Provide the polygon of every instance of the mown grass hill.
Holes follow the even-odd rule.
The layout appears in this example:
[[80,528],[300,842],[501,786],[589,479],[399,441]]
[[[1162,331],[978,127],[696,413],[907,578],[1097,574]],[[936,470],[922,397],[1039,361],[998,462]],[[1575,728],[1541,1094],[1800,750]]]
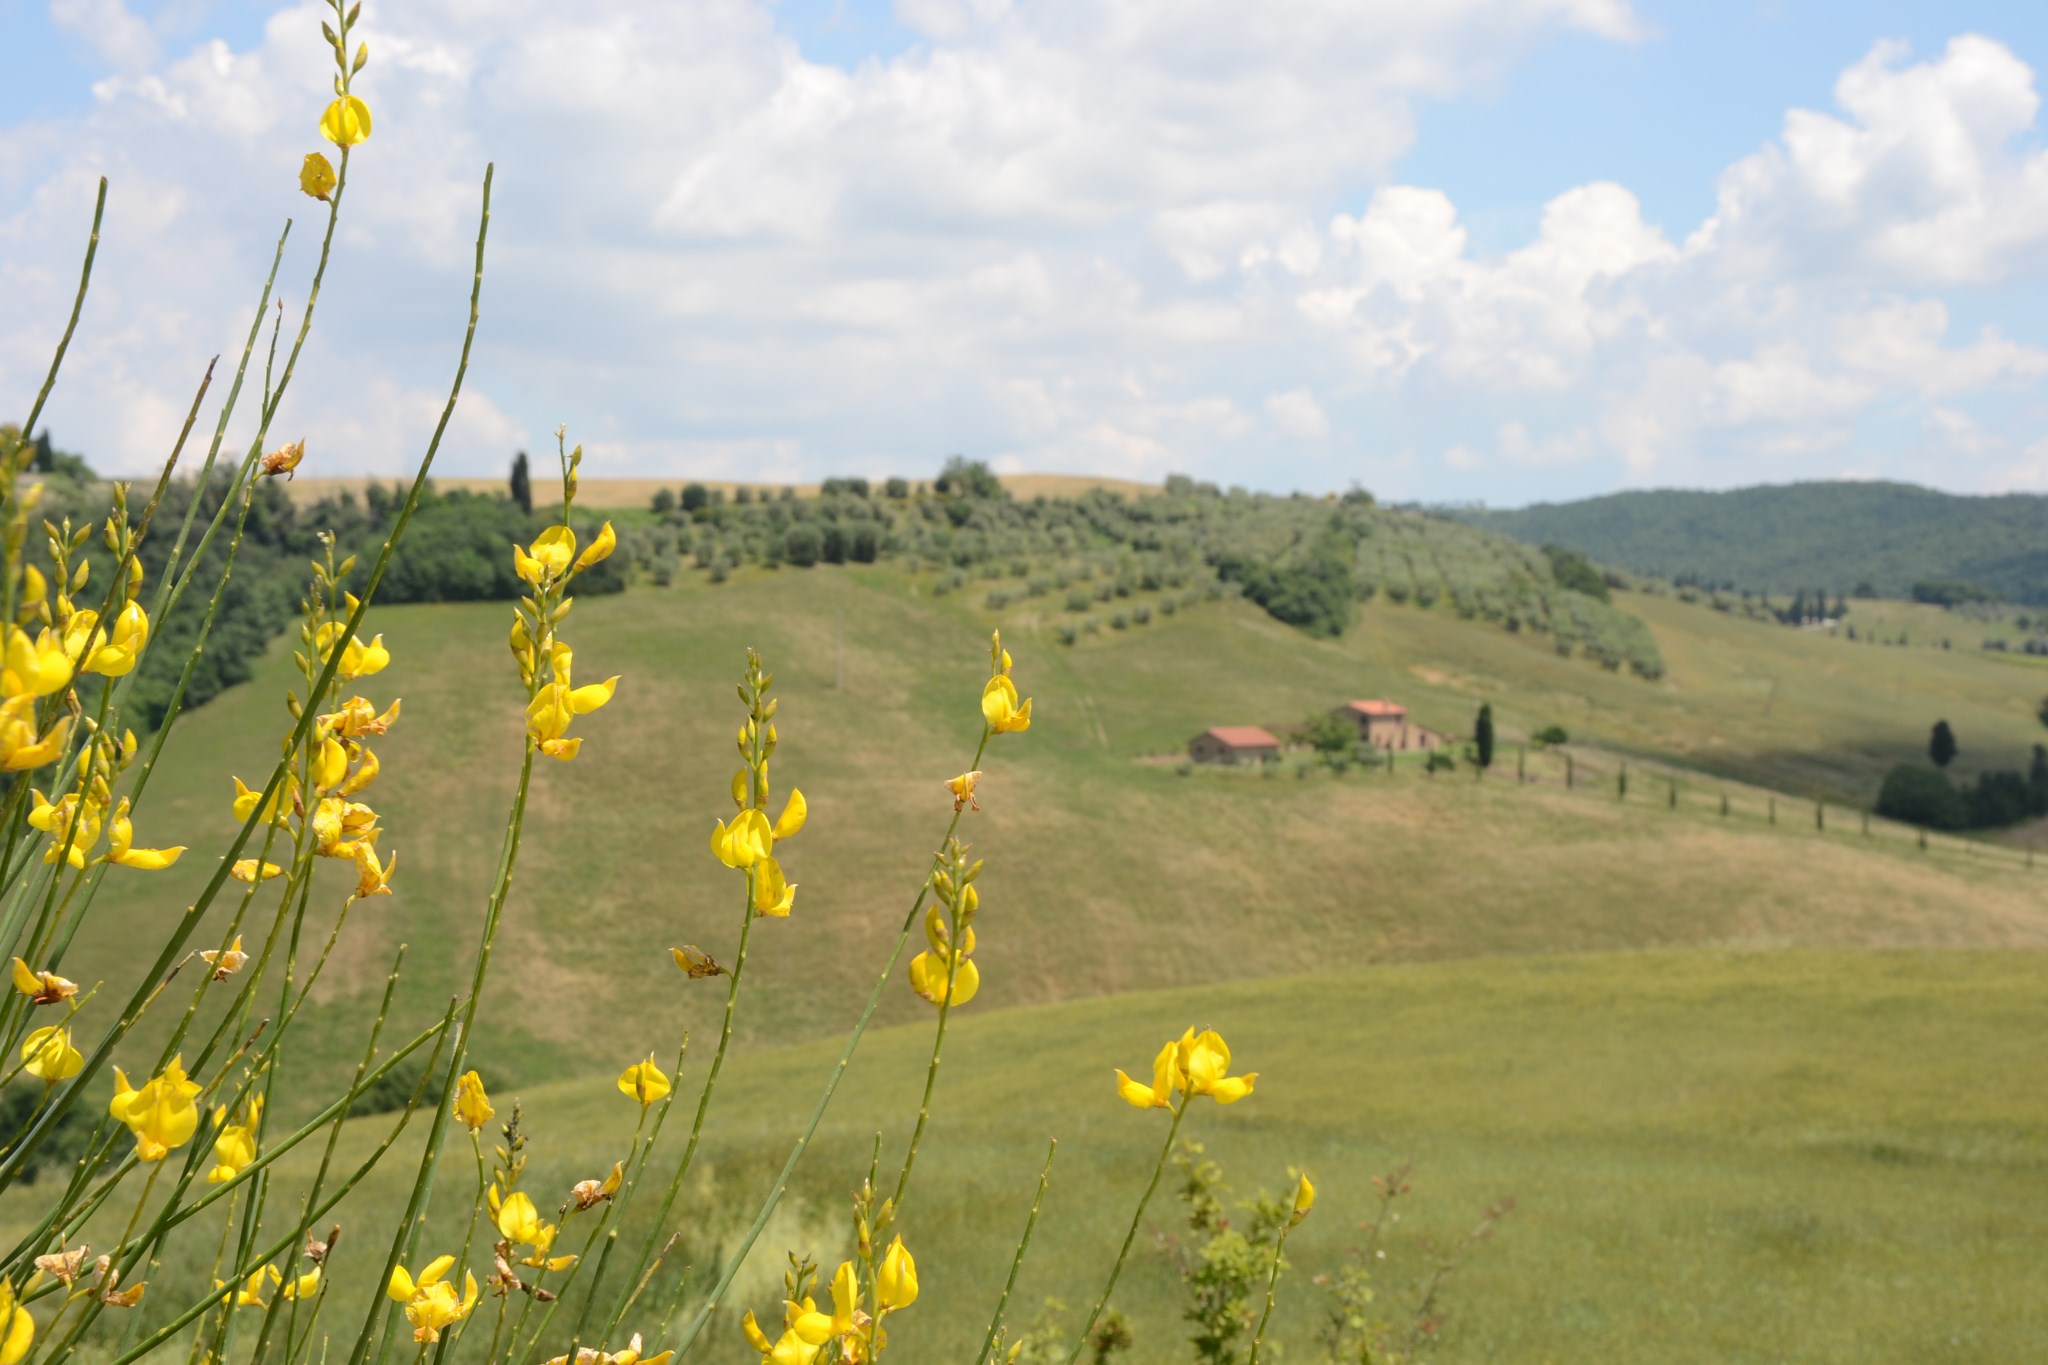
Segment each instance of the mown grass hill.
[[2017,603],[2048,604],[2048,497],[2033,495],[1961,496],[1890,482],[1809,482],[1716,492],[1677,490],[1629,491],[1575,502],[1539,504],[1515,510],[1448,508],[1448,516],[1534,544],[1564,544],[1607,564],[1669,579],[1685,576],[1751,590],[1790,593],[1794,588],[1845,593],[1864,583],[1884,597],[1905,597],[1917,581],[1958,581],[1976,585]]

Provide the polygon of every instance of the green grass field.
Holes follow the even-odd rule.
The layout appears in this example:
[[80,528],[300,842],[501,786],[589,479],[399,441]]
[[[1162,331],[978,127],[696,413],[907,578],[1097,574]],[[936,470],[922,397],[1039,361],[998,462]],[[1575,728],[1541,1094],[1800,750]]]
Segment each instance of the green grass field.
[[[1079,1308],[1110,1255],[1157,1133],[1105,1084],[1111,1066],[1142,1067],[1166,1031],[1213,1022],[1262,1077],[1256,1098],[1197,1127],[1243,1192],[1308,1163],[1327,1193],[1301,1242],[1279,1329],[1303,1360],[1318,1309],[1309,1278],[1353,1241],[1372,1173],[1415,1161],[1414,1230],[1448,1236],[1502,1195],[1521,1206],[1455,1281],[1445,1360],[2018,1360],[2048,1331],[2033,1283],[2048,1202],[2041,1197],[2043,957],[2048,941],[2048,866],[1859,834],[1845,816],[1817,834],[1804,796],[1850,803],[1946,715],[1974,760],[2017,762],[2034,736],[2032,672],[1973,652],[1876,650],[1641,597],[1671,673],[1654,685],[1556,656],[1545,644],[1411,607],[1372,606],[1343,640],[1316,642],[1228,599],[1063,648],[1030,616],[1003,620],[1037,722],[993,747],[968,837],[987,861],[978,955],[986,985],[956,1035],[912,1222],[929,1296],[901,1328],[905,1359],[955,1360],[985,1317],[1048,1134],[1064,1145],[1022,1311],[1053,1295]],[[783,698],[776,781],[805,789],[813,814],[784,862],[801,887],[794,917],[757,925],[733,1069],[688,1224],[695,1259],[714,1259],[758,1189],[864,994],[951,809],[941,784],[972,756],[990,613],[890,568],[764,572],[580,602],[569,624],[579,679],[624,674],[615,702],[581,723],[583,757],[542,771],[475,1055],[500,1096],[525,1095],[534,1114],[537,1181],[597,1174],[629,1106],[609,1086],[623,1064],[693,1034],[692,1082],[717,1025],[719,993],[682,981],[666,949],[692,942],[729,961],[741,890],[704,847],[731,771],[732,683],[748,644],[766,654]],[[412,945],[394,1030],[438,1018],[473,945],[522,735],[501,605],[395,608],[372,615],[397,660],[366,692],[405,700],[374,795],[400,862],[397,896],[363,904],[319,988],[307,1053],[279,1083],[278,1113],[302,1113],[332,1094],[399,944]],[[1289,724],[1345,698],[1398,697],[1428,726],[1462,732],[1479,700],[1494,702],[1509,764],[1520,735],[1559,720],[1592,783],[1566,792],[1553,754],[1531,759],[1532,784],[1459,775],[1195,772],[1156,760],[1211,723]],[[230,773],[253,777],[275,754],[289,664],[275,657],[255,681],[180,721],[137,839],[195,846],[172,873],[111,877],[100,923],[173,917],[229,831]],[[900,1136],[931,1012],[902,987],[805,1172],[750,1292],[767,1309],[783,1244],[832,1255],[842,1200],[878,1124]],[[1168,1271],[1148,1252],[1119,1296],[1140,1326],[1140,1361],[1176,1359]],[[81,980],[129,981],[157,927],[79,942],[65,970]],[[400,1198],[397,1169],[367,1185],[349,1216],[368,1229]],[[1640,776],[1625,803],[1606,784],[1624,757]]]
[[[1293,1244],[1275,1329],[1294,1359],[1307,1359],[1326,1301],[1312,1278],[1340,1265],[1373,1207],[1371,1177],[1412,1162],[1414,1190],[1376,1283],[1391,1314],[1415,1301],[1423,1240],[1455,1240],[1487,1205],[1512,1197],[1518,1207],[1449,1282],[1443,1361],[1921,1362],[2031,1359],[2048,1330],[2037,1270],[2048,1223],[2044,1162],[2048,961],[2033,953],[1802,950],[1517,957],[1272,979],[1022,1010],[965,1009],[957,1018],[904,1229],[923,1266],[921,1302],[890,1328],[907,1360],[969,1360],[1001,1283],[1049,1137],[1062,1143],[1031,1259],[1014,1301],[1024,1323],[1052,1296],[1079,1312],[1106,1268],[1164,1132],[1164,1115],[1128,1109],[1113,1093],[1112,1066],[1141,1067],[1161,1039],[1194,1022],[1224,1030],[1258,1091],[1236,1107],[1198,1107],[1185,1127],[1224,1166],[1238,1194],[1285,1187],[1291,1163],[1313,1171],[1322,1197]],[[735,1327],[739,1308],[773,1309],[783,1251],[811,1252],[829,1265],[846,1250],[844,1199],[866,1168],[875,1132],[893,1172],[930,1044],[929,1018],[871,1035],[783,1211],[713,1332],[714,1361],[750,1361]],[[685,1196],[686,1305],[750,1214],[838,1046],[824,1041],[743,1055],[726,1075],[701,1170]],[[623,1150],[634,1112],[605,1075],[498,1092],[501,1114],[522,1098],[531,1135],[528,1187],[543,1195],[604,1169]],[[1137,1328],[1139,1362],[1180,1360],[1177,1284],[1148,1234],[1116,1299]],[[410,1178],[402,1150],[338,1214],[366,1238],[392,1221]],[[464,1142],[444,1165],[443,1187],[461,1192],[474,1178]],[[343,1142],[342,1157],[361,1156],[386,1120],[365,1120]],[[1147,1223],[1164,1232],[1177,1215],[1167,1186]],[[352,1324],[362,1304],[344,1298],[328,1310]],[[686,1098],[702,1075],[701,1057],[683,1077]],[[380,1248],[358,1242],[348,1255],[374,1261]]]

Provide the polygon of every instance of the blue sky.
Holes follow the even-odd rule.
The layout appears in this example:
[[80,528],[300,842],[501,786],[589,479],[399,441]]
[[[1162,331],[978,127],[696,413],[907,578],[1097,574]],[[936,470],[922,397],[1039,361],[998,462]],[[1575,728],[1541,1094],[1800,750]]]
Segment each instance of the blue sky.
[[[1427,9],[1369,0],[1277,6],[1061,0],[617,0],[581,8],[514,2],[481,26],[457,0],[364,5],[380,134],[357,155],[360,216],[343,224],[346,289],[324,306],[308,364],[351,367],[354,400],[323,384],[287,409],[337,464],[393,471],[415,456],[447,366],[477,170],[498,159],[494,301],[449,470],[484,473],[565,421],[616,474],[773,478],[925,470],[956,449],[1011,467],[1157,477],[1171,471],[1268,488],[1370,486],[1391,497],[1513,503],[1664,484],[1727,486],[1794,478],[1895,477],[1965,491],[2048,488],[2048,158],[2035,88],[2048,57],[2048,7],[2010,4],[1625,4],[1620,0],[1453,0]],[[315,14],[246,0],[0,0],[13,80],[0,87],[0,285],[50,322],[0,345],[0,407],[33,390],[96,170],[116,181],[97,341],[79,354],[49,418],[60,439],[112,467],[141,468],[183,399],[171,373],[246,328],[250,283],[282,216],[308,207],[267,188],[294,168],[323,95]]]

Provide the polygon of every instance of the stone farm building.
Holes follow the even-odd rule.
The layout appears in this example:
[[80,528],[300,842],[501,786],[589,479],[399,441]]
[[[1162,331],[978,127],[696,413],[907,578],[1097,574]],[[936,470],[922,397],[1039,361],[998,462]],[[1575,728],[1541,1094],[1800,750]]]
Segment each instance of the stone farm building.
[[1359,743],[1389,750],[1432,749],[1442,746],[1442,736],[1409,722],[1405,708],[1388,699],[1354,700],[1337,709],[1334,714],[1355,726]]
[[1254,726],[1220,726],[1208,729],[1188,742],[1188,752],[1194,761],[1209,763],[1253,763],[1278,759],[1280,751],[1280,741],[1265,729]]

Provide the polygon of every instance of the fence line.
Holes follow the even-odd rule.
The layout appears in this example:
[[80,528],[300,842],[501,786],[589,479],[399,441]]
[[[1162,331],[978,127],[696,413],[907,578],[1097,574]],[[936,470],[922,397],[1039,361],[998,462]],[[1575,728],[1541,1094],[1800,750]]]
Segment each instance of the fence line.
[[[1530,750],[1518,746],[1512,757],[1496,752],[1493,768],[1481,771],[1448,746],[1440,750],[1381,751],[1378,762],[1366,765],[1367,780],[1410,773],[1437,781],[1482,780],[1494,785],[1557,787],[1581,797],[1640,807],[1646,805],[1704,819],[1758,820],[1768,826],[1798,829],[1810,819],[1812,835],[1847,842],[1870,840],[1893,845],[1912,843],[1920,851],[2029,871],[2035,868],[2035,851],[1939,833],[1880,817],[1867,810],[1824,800],[1806,800],[1635,760],[1616,757],[1610,767],[1599,762],[1599,754],[1554,747]],[[1453,768],[1429,767],[1431,753],[1455,757]]]

